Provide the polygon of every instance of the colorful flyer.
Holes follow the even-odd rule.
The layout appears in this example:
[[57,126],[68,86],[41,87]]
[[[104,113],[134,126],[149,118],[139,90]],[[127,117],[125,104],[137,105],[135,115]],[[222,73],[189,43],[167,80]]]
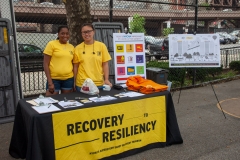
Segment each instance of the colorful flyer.
[[143,76],[141,77],[146,77],[146,70],[145,49],[144,34],[142,33],[134,33],[130,34],[120,33],[113,33],[114,54],[114,58],[115,74],[115,83],[126,83],[127,78],[131,76],[138,75]]

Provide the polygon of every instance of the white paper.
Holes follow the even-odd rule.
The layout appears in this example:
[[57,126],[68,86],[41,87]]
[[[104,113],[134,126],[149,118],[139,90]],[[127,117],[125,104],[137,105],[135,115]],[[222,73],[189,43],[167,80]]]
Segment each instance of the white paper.
[[129,97],[134,97],[143,96],[144,94],[138,92],[134,92],[130,91],[131,92],[123,92],[118,95],[123,95]]
[[60,109],[54,105],[52,104],[47,104],[49,105],[39,106],[32,106],[32,108],[38,112],[40,114],[51,112],[58,111],[62,110]]
[[56,103],[59,101],[57,100],[56,100],[50,97],[46,97],[42,98],[38,98],[33,100],[38,104],[41,102],[43,102],[45,104],[49,104]]
[[60,101],[58,104],[64,108],[69,108],[82,106],[83,104],[77,101],[70,101],[64,102],[66,101]]
[[30,101],[25,101],[35,106],[39,105],[33,100],[28,100]]
[[123,88],[127,88],[127,86],[128,85],[124,84],[119,85],[123,87]]
[[117,98],[110,96],[100,96],[102,97],[97,98],[99,97],[92,97],[88,99],[95,102],[100,102],[112,100],[118,99]]

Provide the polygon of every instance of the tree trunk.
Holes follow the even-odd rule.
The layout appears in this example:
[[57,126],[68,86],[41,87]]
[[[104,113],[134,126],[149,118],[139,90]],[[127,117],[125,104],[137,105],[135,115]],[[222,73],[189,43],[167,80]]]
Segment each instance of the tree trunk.
[[69,28],[70,34],[70,38],[69,42],[73,45],[75,46],[77,45],[83,41],[80,30],[82,24],[85,23],[92,23],[92,17],[90,11],[90,4],[89,0],[66,0],[65,6],[66,10],[66,14],[67,22]]

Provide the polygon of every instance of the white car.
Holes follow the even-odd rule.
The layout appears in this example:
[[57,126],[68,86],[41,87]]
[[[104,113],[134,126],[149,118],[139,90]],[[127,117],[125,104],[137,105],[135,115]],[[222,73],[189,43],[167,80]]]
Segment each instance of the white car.
[[55,5],[53,3],[49,2],[43,2],[39,4],[43,5]]
[[232,11],[232,9],[225,9],[222,11]]

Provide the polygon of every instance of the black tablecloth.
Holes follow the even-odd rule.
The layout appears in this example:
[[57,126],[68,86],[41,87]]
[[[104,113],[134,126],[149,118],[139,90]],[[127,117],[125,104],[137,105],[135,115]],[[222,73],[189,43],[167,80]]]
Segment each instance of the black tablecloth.
[[[55,160],[54,140],[53,135],[52,114],[55,112],[43,114],[40,114],[31,108],[31,104],[30,104],[25,101],[30,99],[21,99],[18,104],[15,116],[14,124],[11,141],[10,145],[9,150],[10,155],[15,158],[20,158],[28,160]],[[183,141],[179,129],[175,112],[174,106],[170,92],[166,91],[146,95],[138,97],[131,97],[118,98],[117,100],[95,103],[87,103],[82,106],[78,108],[69,108],[65,109],[58,105],[56,105],[64,111],[78,109],[82,109],[92,107],[104,105],[109,104],[146,98],[164,95],[166,97],[167,117],[167,140],[165,144],[167,146],[174,144],[179,144],[183,143]],[[157,144],[151,144],[147,146],[140,149],[136,149],[119,154],[105,159],[114,159],[131,155],[149,149],[159,147],[165,147]],[[92,96],[80,93],[74,92],[68,94],[64,94],[52,96],[52,98],[59,100],[59,101],[64,100],[64,96],[68,99],[75,99],[75,97],[84,97],[88,98]],[[112,89],[110,92],[106,91],[101,91],[100,94],[101,96],[106,95],[114,95],[119,93],[123,91],[121,91]]]

